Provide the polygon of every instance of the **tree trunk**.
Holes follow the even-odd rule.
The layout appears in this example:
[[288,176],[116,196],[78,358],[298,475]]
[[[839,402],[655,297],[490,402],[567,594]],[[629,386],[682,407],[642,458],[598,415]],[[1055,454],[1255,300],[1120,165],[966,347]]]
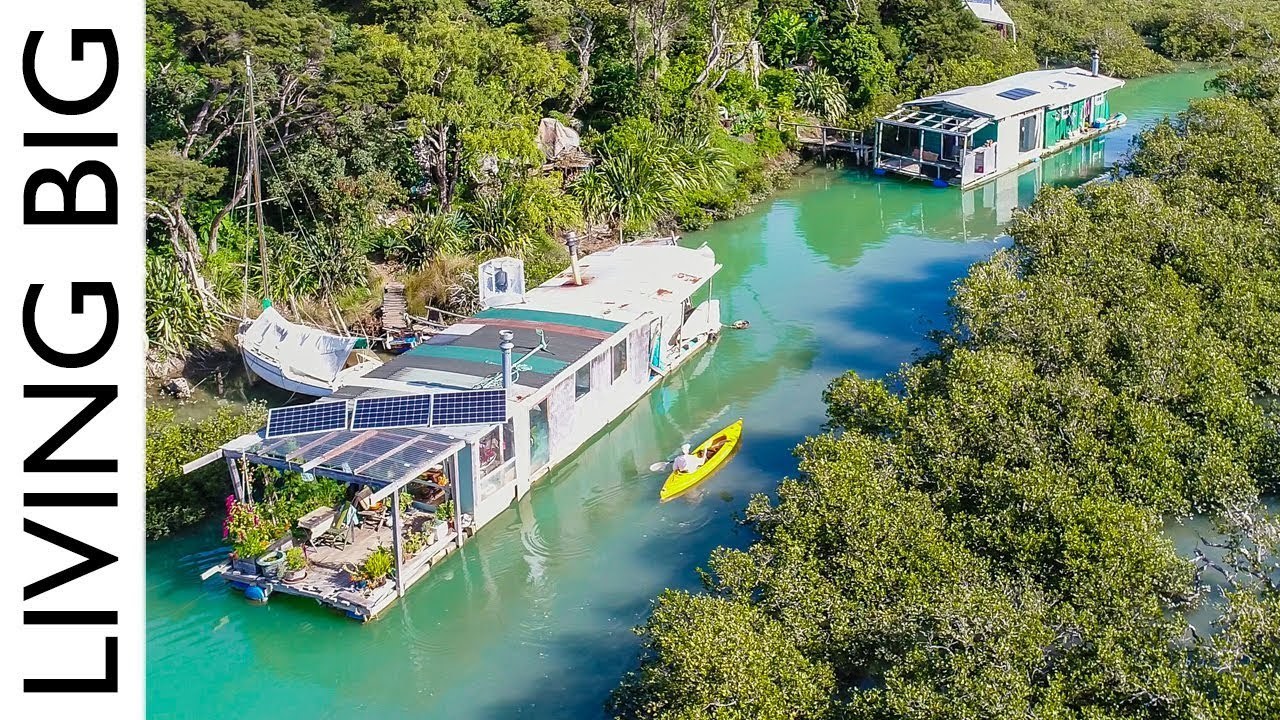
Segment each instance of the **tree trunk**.
[[577,53],[579,72],[578,82],[569,105],[568,115],[574,116],[584,103],[590,84],[590,62],[595,47],[594,22],[584,13],[579,10],[578,15],[580,25],[576,28],[570,30],[569,38]]
[[228,203],[221,208],[212,220],[209,231],[208,255],[216,254],[218,248],[217,241],[222,221],[244,198],[250,184],[250,173],[246,172]]

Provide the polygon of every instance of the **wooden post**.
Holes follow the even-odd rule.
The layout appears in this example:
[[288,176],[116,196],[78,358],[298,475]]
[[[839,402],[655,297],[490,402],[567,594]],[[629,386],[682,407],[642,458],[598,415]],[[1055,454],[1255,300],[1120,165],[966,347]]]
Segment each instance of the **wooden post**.
[[399,497],[401,490],[392,494],[389,499],[392,505],[393,554],[394,552],[396,577],[395,584],[397,597],[403,597],[404,591],[404,577],[402,571],[401,515]]
[[238,501],[245,502],[245,492],[242,478],[236,463],[235,459],[228,457],[226,460],[232,484],[233,493]]
[[877,121],[875,128],[874,137],[874,148],[870,160],[870,164],[873,168],[878,166],[878,159],[880,152],[883,125]]
[[460,481],[457,454],[455,454],[449,458],[446,475],[451,477],[448,488],[445,492],[449,493],[454,501],[457,532],[456,544],[461,547],[464,538],[464,534],[461,525],[461,512],[458,489]]
[[821,132],[821,157],[825,164],[827,158],[827,128],[824,126],[820,126]]
[[455,527],[457,536],[456,544],[460,547],[462,542],[463,531],[461,519],[461,509],[458,500],[458,494],[453,491],[452,495],[454,510]]

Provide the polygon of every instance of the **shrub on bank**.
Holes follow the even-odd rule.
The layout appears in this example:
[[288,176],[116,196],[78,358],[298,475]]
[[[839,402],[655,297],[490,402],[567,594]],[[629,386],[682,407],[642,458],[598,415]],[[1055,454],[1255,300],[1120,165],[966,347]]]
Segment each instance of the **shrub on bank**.
[[229,486],[226,464],[217,462],[186,475],[182,474],[182,466],[240,435],[258,430],[266,421],[266,406],[261,403],[253,403],[243,408],[221,403],[209,417],[177,423],[173,408],[148,406],[146,418],[146,498],[145,523],[147,538],[152,539],[166,535],[204,519],[217,509]]

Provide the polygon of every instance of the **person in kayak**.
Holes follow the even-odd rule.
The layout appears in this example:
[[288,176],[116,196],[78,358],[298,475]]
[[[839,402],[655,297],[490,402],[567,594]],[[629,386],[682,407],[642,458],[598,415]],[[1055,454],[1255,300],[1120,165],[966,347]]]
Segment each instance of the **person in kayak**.
[[704,459],[695,454],[691,453],[690,446],[688,443],[681,445],[681,453],[673,462],[673,469],[679,472],[690,473],[694,472],[703,464]]

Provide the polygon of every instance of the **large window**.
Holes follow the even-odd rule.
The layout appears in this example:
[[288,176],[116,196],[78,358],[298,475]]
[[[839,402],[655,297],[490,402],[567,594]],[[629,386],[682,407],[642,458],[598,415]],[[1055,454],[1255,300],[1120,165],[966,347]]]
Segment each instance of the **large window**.
[[581,399],[591,391],[591,364],[589,363],[576,370],[575,379],[575,399]]
[[530,409],[529,417],[530,433],[530,472],[536,472],[549,462],[550,451],[549,442],[548,401],[544,400]]
[[628,339],[624,339],[614,346],[611,351],[612,359],[612,381],[615,382],[626,373],[627,369],[628,353]]
[[480,472],[481,476],[487,475],[512,456],[514,435],[513,430],[513,422],[509,419],[505,424],[494,428],[481,439],[478,446],[479,450]]
[[1020,121],[1019,134],[1019,152],[1027,152],[1036,149],[1038,145],[1037,115],[1034,114],[1024,118]]

